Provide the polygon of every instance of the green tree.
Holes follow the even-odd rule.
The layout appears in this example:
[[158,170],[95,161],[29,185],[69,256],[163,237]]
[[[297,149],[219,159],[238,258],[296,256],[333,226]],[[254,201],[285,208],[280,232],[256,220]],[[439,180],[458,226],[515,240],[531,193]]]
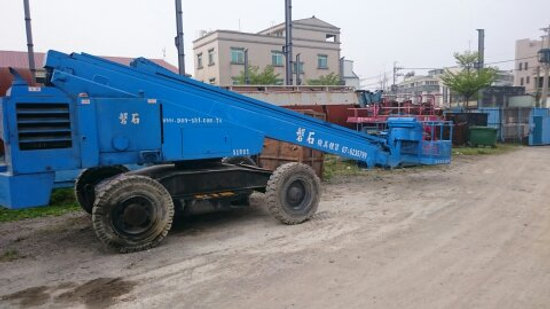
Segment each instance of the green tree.
[[[261,72],[258,66],[249,66],[248,68],[249,80],[249,84],[254,85],[277,85],[282,83],[282,79],[278,77],[281,75],[277,73],[276,74],[273,66],[267,65]],[[234,79],[236,84],[241,85],[246,84],[245,77],[245,70],[241,71],[239,76]]]
[[322,75],[317,79],[311,79],[307,80],[307,84],[310,85],[339,85],[340,83],[340,78],[336,73],[332,72],[332,73],[326,75]]
[[472,99],[476,99],[480,90],[491,85],[496,78],[496,68],[488,67],[477,70],[476,65],[479,60],[478,52],[472,51],[466,51],[463,53],[454,53],[454,57],[461,71],[456,72],[446,69],[444,73],[441,77],[442,82],[452,91],[462,96],[466,104],[466,108],[468,108],[468,102]]

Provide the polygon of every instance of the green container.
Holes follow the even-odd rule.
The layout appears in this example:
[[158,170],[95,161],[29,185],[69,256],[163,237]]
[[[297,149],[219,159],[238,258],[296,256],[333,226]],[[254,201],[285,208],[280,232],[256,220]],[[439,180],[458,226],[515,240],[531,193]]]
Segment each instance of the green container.
[[469,141],[470,145],[476,147],[480,145],[487,146],[496,147],[497,135],[497,130],[498,129],[484,126],[471,126],[469,129]]

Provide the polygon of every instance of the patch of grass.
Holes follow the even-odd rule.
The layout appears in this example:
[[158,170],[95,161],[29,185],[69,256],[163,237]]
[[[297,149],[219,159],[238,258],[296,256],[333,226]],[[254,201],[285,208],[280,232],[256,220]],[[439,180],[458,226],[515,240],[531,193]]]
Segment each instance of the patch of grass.
[[64,188],[60,189],[55,189],[52,193],[49,205],[44,207],[30,208],[26,209],[14,210],[8,209],[0,206],[0,222],[6,222],[17,221],[25,219],[52,216],[59,216],[68,213],[80,210],[79,206],[75,200],[73,190],[68,188]]
[[453,147],[452,152],[452,156],[467,155],[493,155],[506,153],[514,151],[520,149],[521,145],[511,144],[497,144],[496,148],[484,147]]
[[330,155],[326,155],[325,158],[324,164],[323,179],[328,180],[335,176],[355,176],[361,174],[363,171],[357,165],[356,161],[342,159],[336,156]]
[[18,251],[14,249],[9,249],[11,250],[7,250],[1,255],[0,256],[0,262],[10,262],[18,259],[21,258],[21,257]]
[[390,169],[386,169],[378,167],[367,170],[359,166],[357,161],[344,159],[340,157],[332,155],[325,155],[323,178],[325,180],[329,180],[334,177],[343,176],[368,176],[374,179],[381,179],[382,176],[391,173],[398,173],[412,171],[422,169],[442,169],[447,167],[447,165],[414,165]]

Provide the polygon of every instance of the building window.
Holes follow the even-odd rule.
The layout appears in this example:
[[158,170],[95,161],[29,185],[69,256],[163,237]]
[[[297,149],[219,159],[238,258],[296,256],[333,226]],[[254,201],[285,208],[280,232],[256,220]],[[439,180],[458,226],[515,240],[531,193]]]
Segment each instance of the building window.
[[527,76],[526,79],[525,83],[528,84],[530,83],[530,76]]
[[283,56],[282,52],[278,51],[272,51],[271,54],[272,62],[272,66],[276,66],[279,67],[283,66]]
[[209,84],[213,85],[216,84],[216,78],[210,78],[209,80]]
[[208,49],[208,65],[210,66],[215,64],[214,59],[214,49],[210,49],[209,51]]
[[525,70],[529,69],[528,68],[528,62],[525,62],[524,67]]
[[[537,86],[539,88],[543,88],[544,82],[544,77],[539,77],[541,78],[534,77],[534,82]],[[550,77],[548,80],[548,85],[550,88]]]
[[202,55],[203,57],[202,53],[198,54],[197,55],[197,67],[198,69],[202,69],[203,67],[203,60]]
[[[304,68],[303,70],[304,62],[300,62],[298,66],[298,70],[299,74],[304,74]],[[293,72],[295,75],[296,71],[296,62],[293,62]]]
[[520,79],[520,86],[523,86],[524,84],[524,79],[522,76]]
[[328,56],[326,55],[318,55],[318,69],[328,69]]
[[231,48],[231,63],[234,64],[244,64],[244,49],[240,48]]
[[520,62],[519,65],[519,71],[521,71],[523,66],[523,63]]

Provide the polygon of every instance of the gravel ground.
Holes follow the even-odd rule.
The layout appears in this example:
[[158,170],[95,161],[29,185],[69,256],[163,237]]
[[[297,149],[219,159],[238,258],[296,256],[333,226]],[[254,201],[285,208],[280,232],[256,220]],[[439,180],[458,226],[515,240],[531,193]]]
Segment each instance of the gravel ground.
[[375,170],[363,176],[337,178],[323,184],[323,195],[319,210],[312,220],[298,226],[285,226],[270,217],[263,207],[264,195],[254,194],[250,208],[191,217],[177,222],[168,236],[159,247],[147,251],[121,255],[106,250],[96,238],[87,215],[81,212],[55,218],[43,218],[0,224],[0,253],[18,252],[13,261],[0,261],[0,308],[550,308],[550,147],[530,147],[503,155],[472,157],[460,156],[450,166],[387,171]]

